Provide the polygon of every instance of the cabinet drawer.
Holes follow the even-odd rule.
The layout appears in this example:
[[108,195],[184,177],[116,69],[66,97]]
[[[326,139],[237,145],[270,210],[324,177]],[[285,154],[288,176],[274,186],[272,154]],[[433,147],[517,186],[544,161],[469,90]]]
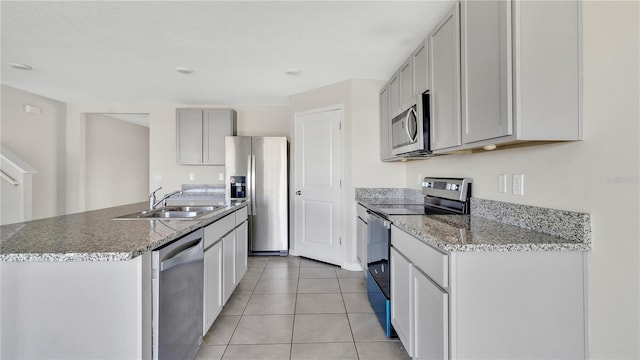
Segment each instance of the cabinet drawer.
[[247,220],[248,216],[248,207],[244,206],[246,207],[244,207],[240,209],[235,212],[235,222],[237,226],[246,220]]
[[220,239],[235,227],[235,218],[234,214],[230,214],[207,226],[204,230],[204,245],[205,249],[206,249]]
[[368,216],[367,209],[363,206],[359,204],[357,204],[357,216],[364,220],[366,224],[367,221],[368,223]]
[[441,252],[419,240],[395,226],[392,226],[391,233],[391,243],[395,248],[412,262],[414,266],[418,268],[439,285],[444,288],[448,287],[448,255]]

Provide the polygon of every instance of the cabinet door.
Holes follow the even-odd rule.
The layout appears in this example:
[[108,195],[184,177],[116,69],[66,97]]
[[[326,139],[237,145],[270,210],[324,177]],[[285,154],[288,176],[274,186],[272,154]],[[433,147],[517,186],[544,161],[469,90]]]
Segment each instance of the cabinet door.
[[236,230],[236,241],[237,245],[236,254],[236,270],[237,282],[241,281],[245,274],[247,270],[248,266],[248,221],[243,221]]
[[501,137],[513,133],[512,94],[511,1],[491,0],[489,1],[462,1],[460,7],[461,35],[462,119],[462,141],[467,143]]
[[399,72],[400,76],[400,104],[403,109],[410,104],[414,94],[413,76],[412,61],[411,57],[401,65]]
[[227,109],[217,109],[213,110],[204,110],[204,116],[203,131],[205,135],[203,142],[203,163],[214,165],[224,165],[225,157],[225,136],[235,135],[235,111]]
[[436,150],[450,148],[461,145],[460,100],[460,67],[459,6],[457,2],[453,7],[429,35],[430,52],[430,67],[431,87],[430,100],[431,110],[430,114],[431,134],[431,149]]
[[236,246],[235,231],[233,231],[222,238],[223,254],[223,302],[225,305],[234,290],[237,283],[236,254]]
[[204,251],[204,274],[203,301],[204,305],[203,336],[207,333],[209,329],[222,309],[223,304],[222,293],[222,276],[223,272],[222,265],[222,242],[220,241]]
[[413,353],[414,359],[448,359],[449,355],[449,336],[448,338],[449,324],[448,294],[439,287],[417,268],[413,267],[411,273],[411,286],[413,290],[412,298],[413,312],[413,341],[414,346]]
[[196,109],[178,109],[177,112],[177,162],[184,164],[193,164],[202,163],[203,117],[202,110]]
[[388,82],[389,100],[389,111],[388,109],[389,119],[390,119],[400,111],[401,105],[401,93],[399,72],[396,72]]
[[425,92],[430,88],[428,68],[429,68],[429,56],[428,39],[424,40],[412,54],[413,76],[413,94],[416,96]]
[[392,158],[390,133],[390,129],[391,123],[389,113],[389,90],[388,86],[384,86],[380,92],[379,97],[380,135],[380,159],[384,161]]
[[411,305],[412,296],[411,283],[411,263],[394,248],[391,246],[390,255],[390,277],[391,287],[390,291],[391,311],[391,322],[407,352],[412,356],[411,331],[411,320],[412,316]]

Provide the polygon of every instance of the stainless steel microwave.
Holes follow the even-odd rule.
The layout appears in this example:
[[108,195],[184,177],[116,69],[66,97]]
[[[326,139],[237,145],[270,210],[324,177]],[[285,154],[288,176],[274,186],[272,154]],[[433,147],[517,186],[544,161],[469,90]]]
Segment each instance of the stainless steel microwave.
[[391,122],[391,142],[393,155],[406,157],[413,156],[419,156],[423,157],[431,154],[430,147],[429,124],[429,92],[424,93],[415,97],[410,106],[395,116]]

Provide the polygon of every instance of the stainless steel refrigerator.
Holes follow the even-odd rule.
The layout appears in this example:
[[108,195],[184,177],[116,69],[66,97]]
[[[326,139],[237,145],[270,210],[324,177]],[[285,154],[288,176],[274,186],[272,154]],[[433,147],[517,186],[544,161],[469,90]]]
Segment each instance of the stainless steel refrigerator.
[[250,201],[249,208],[249,251],[254,254],[267,253],[278,253],[282,255],[287,255],[289,250],[288,199],[288,145],[286,137],[268,137],[226,136],[225,141],[225,159],[226,199],[246,199]]

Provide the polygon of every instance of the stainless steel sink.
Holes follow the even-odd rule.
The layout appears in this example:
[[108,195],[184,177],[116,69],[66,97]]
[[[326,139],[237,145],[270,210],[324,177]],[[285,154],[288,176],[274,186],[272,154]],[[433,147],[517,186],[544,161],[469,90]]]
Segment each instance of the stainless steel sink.
[[168,206],[152,210],[147,210],[114,218],[114,220],[152,220],[156,219],[185,220],[192,220],[200,217],[219,209],[224,206]]

